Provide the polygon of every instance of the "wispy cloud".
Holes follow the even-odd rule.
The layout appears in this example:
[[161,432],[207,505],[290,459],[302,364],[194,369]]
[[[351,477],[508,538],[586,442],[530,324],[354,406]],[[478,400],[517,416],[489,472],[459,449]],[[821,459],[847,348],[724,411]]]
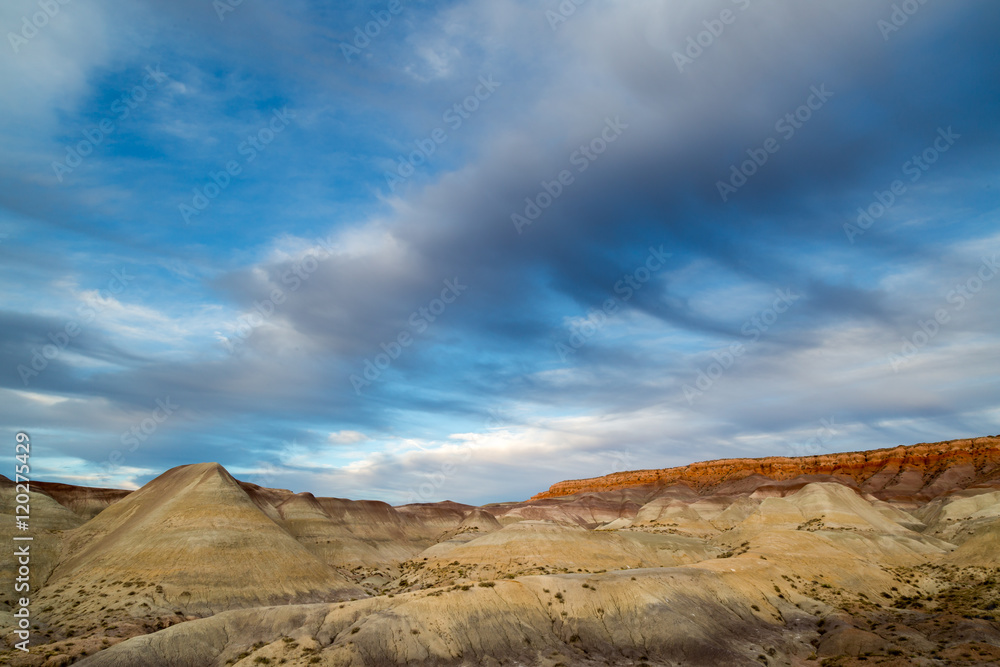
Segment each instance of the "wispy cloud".
[[[303,5],[240,5],[220,19],[210,3],[187,0],[162,6],[69,3],[38,35],[0,61],[6,123],[0,134],[0,275],[8,288],[0,298],[1,420],[15,428],[36,430],[33,441],[54,463],[50,477],[80,480],[97,473],[126,431],[167,395],[184,409],[118,466],[114,483],[139,484],[164,467],[210,459],[290,488],[403,501],[415,495],[478,501],[524,496],[561,478],[602,474],[611,466],[657,467],[717,456],[787,453],[832,416],[839,432],[821,446],[846,449],[1000,432],[996,412],[1000,282],[984,282],[958,306],[956,294],[998,250],[995,157],[1000,137],[996,33],[1000,11],[993,3],[928,4],[886,39],[878,23],[893,10],[889,0],[789,5],[771,0],[660,3],[584,3],[553,28],[548,7],[515,0],[407,4],[350,63],[339,48],[385,4],[325,11]],[[135,101],[148,66],[165,75],[60,183],[52,168],[124,99]],[[0,24],[15,32],[36,3],[19,0],[0,9]],[[912,355],[903,349],[942,308],[949,317]],[[875,203],[884,209],[852,244],[843,231]],[[891,190],[913,160],[932,161],[917,180]],[[274,110],[296,114],[274,137],[266,135]],[[379,362],[377,377],[359,393],[351,378]],[[647,276],[637,272],[660,247],[670,258]],[[939,127],[962,137],[931,156]],[[185,221],[178,210],[208,198],[213,182],[220,192]],[[442,287],[455,280],[469,288],[445,305]],[[484,76],[501,83],[488,97],[475,94]],[[109,290],[114,271],[133,276],[122,290]],[[796,296],[779,314],[775,290]],[[534,216],[518,235],[510,215]],[[435,142],[434,152],[410,153],[421,139]],[[628,125],[609,141],[608,119]],[[414,171],[389,188],[402,163]],[[833,94],[809,103],[823,84]],[[737,191],[720,198],[720,180]]]

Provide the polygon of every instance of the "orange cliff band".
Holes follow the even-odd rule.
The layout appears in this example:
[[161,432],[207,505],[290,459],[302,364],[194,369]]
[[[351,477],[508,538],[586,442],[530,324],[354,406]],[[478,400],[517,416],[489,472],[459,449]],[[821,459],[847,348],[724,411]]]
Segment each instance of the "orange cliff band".
[[615,473],[601,477],[564,481],[552,485],[549,490],[533,496],[531,501],[586,492],[611,491],[652,484],[661,485],[684,483],[700,490],[754,475],[760,475],[776,480],[786,480],[802,475],[834,475],[848,477],[861,484],[879,473],[899,469],[916,470],[933,478],[948,468],[963,464],[972,464],[977,473],[988,479],[1000,477],[1000,437],[982,437],[873,450],[798,457],[771,457],[756,459],[723,459],[697,463],[680,467]]

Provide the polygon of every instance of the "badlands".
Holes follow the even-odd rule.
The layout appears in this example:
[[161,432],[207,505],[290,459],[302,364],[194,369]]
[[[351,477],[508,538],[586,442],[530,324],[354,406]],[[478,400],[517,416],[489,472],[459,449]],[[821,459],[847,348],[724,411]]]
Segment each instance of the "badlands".
[[[202,463],[170,469],[135,492],[32,482],[31,647],[27,653],[15,649],[15,594],[10,583],[0,588],[1,663],[18,666],[130,667],[440,665],[795,665],[1000,665],[1000,437],[995,436],[861,452],[792,458],[734,459],[557,483],[529,500],[476,507],[450,502],[398,506],[265,488],[236,480],[218,463]],[[3,507],[13,508],[15,484],[0,476]],[[0,561],[5,583],[17,576],[13,558]],[[0,534],[11,545],[13,524],[5,521]]]

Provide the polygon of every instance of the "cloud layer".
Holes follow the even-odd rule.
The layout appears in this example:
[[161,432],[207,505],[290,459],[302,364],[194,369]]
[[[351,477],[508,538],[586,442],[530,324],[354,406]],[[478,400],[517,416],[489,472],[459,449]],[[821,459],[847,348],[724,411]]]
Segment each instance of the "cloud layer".
[[[204,2],[159,6],[68,5],[0,64],[0,83],[14,92],[1,142],[0,230],[4,280],[0,416],[11,430],[32,430],[40,475],[94,484],[140,484],[169,466],[214,459],[252,481],[337,496],[482,502],[525,497],[560,479],[714,458],[858,449],[999,432],[997,267],[998,9],[991,3],[819,2],[797,7],[763,0],[558,4],[477,1],[409,4],[378,24],[384,6],[322,12],[306,4],[236,7],[220,16]],[[12,32],[38,7],[19,1],[0,14]]]

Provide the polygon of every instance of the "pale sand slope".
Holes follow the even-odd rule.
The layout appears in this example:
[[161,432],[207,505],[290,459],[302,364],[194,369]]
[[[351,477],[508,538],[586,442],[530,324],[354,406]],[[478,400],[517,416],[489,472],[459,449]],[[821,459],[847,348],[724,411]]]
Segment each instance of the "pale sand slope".
[[[237,665],[248,667],[261,658],[290,665],[497,664],[491,660],[496,656],[532,665],[625,663],[645,657],[661,665],[758,665],[763,654],[768,665],[802,664],[819,640],[818,621],[837,613],[833,607],[805,595],[812,579],[876,600],[893,585],[912,591],[872,561],[859,561],[856,552],[842,548],[823,535],[802,531],[776,531],[742,557],[711,560],[688,567],[623,570],[608,573],[535,576],[481,586],[424,591],[338,604],[297,606],[228,612],[127,641],[78,663],[84,667],[222,665],[250,650]],[[840,622],[844,631],[854,631],[849,620]],[[255,641],[267,645],[252,651]],[[877,539],[871,534],[857,539]]]
[[[215,463],[175,468],[111,505],[88,523],[66,532],[55,574],[33,602],[40,646],[34,655],[0,654],[20,667],[67,664],[95,652],[84,664],[184,665],[335,664],[490,664],[573,665],[638,663],[644,655],[652,664],[720,664],[815,665],[808,655],[841,656],[904,651],[891,666],[940,664],[928,656],[941,648],[1000,662],[1000,632],[988,605],[1000,602],[994,578],[1000,575],[1000,499],[984,465],[957,464],[958,480],[976,479],[966,490],[954,490],[946,468],[921,478],[921,493],[937,484],[945,489],[930,503],[879,499],[855,480],[826,475],[799,475],[776,481],[757,475],[730,480],[699,494],[685,483],[476,507],[448,502],[394,508],[382,503],[325,498],[239,483]],[[43,496],[38,499],[40,516],[50,518],[49,563],[54,566],[62,528],[77,526],[80,518]],[[879,488],[913,487],[912,472],[880,463]],[[379,597],[346,601],[367,596],[352,581]],[[224,612],[200,621],[192,616]]]
[[385,503],[347,501],[329,498],[317,498],[310,493],[294,494],[277,506],[279,524],[323,562],[331,566],[373,565],[398,562],[413,557],[433,541],[413,534],[419,532],[407,519]]
[[973,566],[996,567],[1000,561],[1000,519],[995,518],[977,527],[970,536],[968,536],[956,550],[944,559],[947,563],[963,566]]
[[[260,657],[285,664],[362,665],[385,664],[489,664],[492,655],[534,664],[587,664],[647,657],[659,665],[760,665],[758,656],[766,655],[769,666],[797,664],[815,650],[811,640],[819,641],[818,620],[830,617],[836,631],[825,636],[826,650],[856,650],[889,644],[837,615],[832,606],[816,599],[819,582],[841,596],[845,591],[878,602],[895,587],[914,591],[881,565],[944,552],[888,519],[851,489],[811,484],[784,499],[768,498],[761,505],[765,512],[747,518],[754,530],[743,556],[710,559],[688,567],[622,570],[598,574],[571,574],[525,577],[516,580],[416,592],[337,605],[301,606],[229,612],[124,642],[79,664],[90,665],[223,665],[260,641],[267,644],[235,664],[250,666]],[[427,569],[451,558],[472,567],[484,562],[528,566],[535,563],[622,567],[654,558],[649,546],[626,533],[593,532],[550,522],[525,522],[508,526],[447,549],[428,561]],[[798,531],[793,524],[817,513],[829,519],[833,528]],[[672,538],[696,542],[679,536],[641,535],[649,539]],[[772,511],[765,506],[781,501]]]
[[[495,656],[530,664],[578,664],[595,657],[668,659],[682,665],[760,665],[748,657],[777,647],[783,652],[795,652],[794,642],[784,638],[774,618],[780,611],[768,604],[764,593],[730,585],[713,573],[689,569],[662,570],[596,575],[542,576],[432,595],[424,592],[336,605],[313,605],[228,612],[125,642],[78,663],[83,667],[224,665],[259,641],[268,644],[236,664],[250,666],[260,657],[290,665],[489,664]],[[782,611],[792,616],[803,613],[780,600]],[[752,610],[750,600],[758,601],[759,613]],[[284,637],[293,638],[297,646],[292,649]]]
[[584,493],[571,496],[513,503],[497,503],[486,505],[482,508],[491,513],[504,525],[523,520],[545,520],[572,523],[591,528],[622,518],[633,518],[641,506],[663,491],[653,487],[647,488],[634,488],[598,493]]
[[[34,597],[57,564],[60,552],[61,534],[82,524],[84,520],[45,494],[29,490],[29,515],[27,522],[30,530],[22,531],[17,529],[14,519],[16,492],[15,484],[5,478],[0,484],[0,506],[3,510],[3,519],[0,523],[0,536],[5,552],[0,561],[0,578],[4,583],[0,588],[0,629],[14,627],[13,618],[10,614],[13,605],[20,597]],[[14,585],[20,563],[13,553],[22,545],[29,545],[29,590],[17,592]],[[32,541],[13,541],[14,536],[31,536]]]
[[429,569],[454,561],[468,570],[475,579],[512,573],[521,574],[536,568],[555,571],[584,569],[589,571],[615,569],[667,566],[696,562],[714,556],[719,550],[708,547],[699,541],[678,536],[622,532],[590,531],[578,526],[545,521],[525,520],[467,541],[443,542],[424,551],[419,557],[427,559]]
[[[160,589],[145,591],[149,606],[179,607],[199,614],[233,607],[322,596],[359,594],[358,590],[312,554],[281,527],[261,511],[229,473],[217,464],[198,464],[172,469],[108,508],[92,520],[67,535],[63,559],[54,572],[48,590],[70,582],[74,588],[100,584],[103,591],[134,583],[137,589]],[[83,602],[97,604],[96,598],[85,597]]]
[[912,513],[927,524],[926,533],[959,545],[975,534],[977,530],[994,522],[1000,515],[1000,491],[993,487],[978,487],[955,492],[934,500]]

